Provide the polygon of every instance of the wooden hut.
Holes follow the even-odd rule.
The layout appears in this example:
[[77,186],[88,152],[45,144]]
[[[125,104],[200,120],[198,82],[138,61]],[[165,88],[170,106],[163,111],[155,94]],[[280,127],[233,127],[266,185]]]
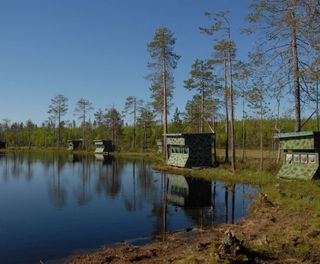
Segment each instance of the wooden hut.
[[68,150],[69,150],[73,151],[78,149],[82,147],[83,140],[81,139],[77,139],[75,140],[70,140],[66,141],[68,142]]
[[5,141],[0,141],[0,149],[5,149],[7,145]]
[[169,165],[179,167],[184,167],[188,168],[197,167],[210,167],[213,165],[212,154],[213,146],[215,152],[215,146],[214,142],[215,133],[177,133],[175,134],[167,134],[166,139],[167,137],[168,160],[165,162]]
[[109,153],[114,151],[115,150],[115,146],[112,144],[112,140],[94,140],[95,145],[96,149],[95,148],[95,153]]
[[320,142],[320,132],[308,131],[303,132],[285,133],[281,133],[275,136],[275,137],[279,139],[280,147],[284,154],[283,164],[278,173],[278,177],[282,178],[293,179],[302,179],[309,180],[315,178],[319,176],[319,164]]

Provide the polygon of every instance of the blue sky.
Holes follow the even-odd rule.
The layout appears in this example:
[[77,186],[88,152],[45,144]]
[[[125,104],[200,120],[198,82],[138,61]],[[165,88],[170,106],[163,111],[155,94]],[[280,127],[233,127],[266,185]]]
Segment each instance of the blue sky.
[[174,105],[183,110],[186,102],[193,95],[183,87],[183,81],[188,78],[191,65],[196,58],[204,59],[210,56],[214,39],[199,33],[199,26],[208,26],[209,22],[203,14],[205,11],[216,12],[229,10],[234,39],[238,46],[238,57],[243,60],[252,46],[252,41],[238,32],[244,25],[249,0],[244,0],[130,0],[0,0],[0,120],[7,118],[13,121],[24,121],[31,119],[39,124],[48,118],[47,110],[51,98],[60,93],[69,98],[69,112],[65,119],[74,119],[73,112],[76,101],[82,97],[86,98],[92,102],[96,110],[114,105],[121,111],[126,97],[132,95],[145,100],[149,99],[149,82],[143,78],[148,74],[147,64],[149,57],[147,50],[147,44],[152,38],[156,29],[160,26],[167,26],[174,32],[177,39],[176,46],[176,53],[182,56],[174,73],[175,85]]

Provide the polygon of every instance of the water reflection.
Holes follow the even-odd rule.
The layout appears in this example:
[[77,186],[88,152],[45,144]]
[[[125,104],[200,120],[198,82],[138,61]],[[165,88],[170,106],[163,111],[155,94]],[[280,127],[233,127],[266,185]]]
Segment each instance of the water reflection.
[[[66,155],[55,153],[20,153],[0,154],[0,209],[2,213],[0,217],[0,254],[4,259],[5,263],[38,262],[44,256],[50,258],[66,255],[75,249],[100,247],[100,245],[143,236],[154,235],[192,226],[208,227],[225,222],[232,223],[236,222],[243,216],[247,214],[247,207],[251,202],[248,196],[256,191],[252,186],[244,185],[226,185],[222,182],[215,181],[211,182],[182,176],[163,174],[153,171],[151,164],[143,160],[118,159],[111,156],[99,155]],[[25,256],[11,256],[13,251],[24,252],[29,251],[30,259]],[[26,250],[26,244],[31,246]],[[23,227],[20,223],[26,223]]]

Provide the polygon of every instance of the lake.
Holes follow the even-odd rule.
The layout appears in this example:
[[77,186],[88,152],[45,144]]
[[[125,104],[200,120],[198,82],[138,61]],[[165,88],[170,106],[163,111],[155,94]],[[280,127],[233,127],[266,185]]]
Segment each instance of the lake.
[[208,181],[182,176],[160,173],[152,169],[151,163],[140,159],[113,158],[112,156],[41,153],[20,153],[0,153],[0,262],[8,264],[15,263],[24,264],[57,259],[84,250],[98,248],[103,245],[143,237],[150,239],[157,235],[191,227],[210,227],[225,223],[236,223],[242,217],[248,214],[248,206],[253,203],[251,196],[257,192],[255,186],[240,184],[227,185],[220,181]]

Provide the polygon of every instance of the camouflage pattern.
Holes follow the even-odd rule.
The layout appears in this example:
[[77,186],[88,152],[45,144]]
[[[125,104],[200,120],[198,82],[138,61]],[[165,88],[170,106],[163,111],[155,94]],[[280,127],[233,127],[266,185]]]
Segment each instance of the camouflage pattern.
[[168,137],[167,140],[167,145],[179,145],[184,146],[185,144],[185,139],[181,137]]
[[158,150],[157,148],[158,153],[162,153],[163,149],[163,143],[161,142],[164,142],[160,139],[157,139],[156,142],[157,146]]
[[283,161],[284,163],[278,173],[278,177],[282,178],[291,179],[299,179],[310,180],[319,176],[319,152],[320,132],[306,131],[304,132],[286,133],[282,133],[276,136],[280,141],[280,146],[284,153],[284,157]]
[[114,151],[115,150],[115,146],[112,144],[112,140],[94,140],[95,146],[96,146],[95,153],[109,153]]
[[278,173],[279,178],[294,179],[299,179],[310,180],[314,178],[318,173],[318,168],[319,168],[318,164],[314,165],[304,164],[294,164],[296,165],[288,164],[284,164],[281,168]]
[[280,148],[284,150],[289,149],[293,150],[292,149],[300,150],[304,149],[308,150],[316,148],[315,147],[313,138],[302,138],[300,139],[290,139],[282,140],[280,143]]
[[167,162],[168,165],[180,167],[186,167],[189,157],[189,155],[184,153],[171,153]]
[[320,149],[320,132],[316,131],[317,132],[311,131],[304,131],[302,132],[286,133],[282,133],[275,135],[275,138],[278,138],[280,141],[280,146],[282,150],[309,150]]
[[[212,166],[212,143],[214,134],[210,133],[200,133],[196,134],[167,134],[168,156],[167,164],[172,166],[192,168],[193,167],[208,167]],[[184,145],[180,144],[184,142]]]

